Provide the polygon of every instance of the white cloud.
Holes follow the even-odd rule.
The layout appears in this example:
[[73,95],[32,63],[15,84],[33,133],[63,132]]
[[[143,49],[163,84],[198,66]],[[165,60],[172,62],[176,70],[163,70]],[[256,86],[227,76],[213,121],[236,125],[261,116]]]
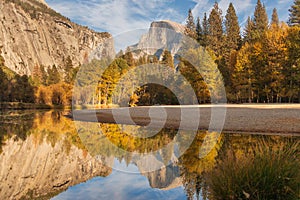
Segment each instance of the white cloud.
[[[144,1],[138,0],[124,0],[120,1],[114,0],[59,0],[46,0],[49,5],[53,8],[74,21],[100,31],[107,31],[115,35],[125,32],[137,29],[147,29],[152,21],[167,19],[174,21],[185,23],[185,18],[187,14],[187,10],[185,11],[182,6],[194,5],[193,12],[194,16],[202,19],[205,11],[208,15],[214,3],[214,0],[193,0],[182,2],[179,0],[148,0]],[[230,1],[234,4],[240,22],[243,26],[248,16],[252,16],[254,11],[257,0],[219,0],[219,5],[225,15]],[[264,1],[267,8],[269,15],[273,8],[277,7],[279,15],[281,20],[286,21],[288,17],[288,9],[292,4],[294,0],[280,0],[268,1]]]
[[167,4],[171,3],[174,0],[154,0],[150,1],[130,0],[124,0],[120,1],[112,0],[102,0],[98,1],[94,0],[90,1],[59,1],[47,0],[48,4],[56,10],[67,16],[73,20],[84,24],[96,29],[110,32],[114,35],[126,31],[143,28],[148,28],[152,21],[157,20],[157,17],[161,18],[165,16],[165,11],[169,14],[177,14],[170,8],[166,8]]

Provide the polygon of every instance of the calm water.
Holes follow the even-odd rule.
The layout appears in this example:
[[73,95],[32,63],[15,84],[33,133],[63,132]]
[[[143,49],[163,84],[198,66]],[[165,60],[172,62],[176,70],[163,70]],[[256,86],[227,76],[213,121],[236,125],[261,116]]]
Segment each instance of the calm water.
[[108,124],[86,123],[75,123],[64,116],[65,112],[55,111],[23,111],[17,112],[0,112],[0,199],[77,199],[210,199],[210,186],[211,180],[214,176],[213,170],[218,164],[230,159],[233,154],[237,157],[246,158],[255,154],[256,149],[263,145],[272,148],[279,148],[285,145],[287,141],[299,141],[300,137],[264,136],[233,134],[223,134],[200,132],[179,131],[170,129],[150,130],[142,127]]

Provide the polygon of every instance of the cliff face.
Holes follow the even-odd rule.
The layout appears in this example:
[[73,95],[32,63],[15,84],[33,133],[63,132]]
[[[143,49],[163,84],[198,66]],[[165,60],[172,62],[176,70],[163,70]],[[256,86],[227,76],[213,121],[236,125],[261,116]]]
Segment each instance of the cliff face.
[[166,20],[164,21],[152,22],[149,31],[144,35],[140,38],[139,43],[130,47],[130,49],[134,52],[139,52],[138,54],[134,53],[134,57],[139,57],[145,55],[145,54],[150,55],[154,55],[154,54],[160,57],[162,52],[163,52],[163,49],[167,49],[174,55],[180,49],[182,40],[184,35],[184,26],[175,22],[174,22]]
[[113,57],[115,53],[114,48],[113,41],[109,33],[98,33],[87,28],[71,22],[66,18],[57,13],[47,6],[43,0],[0,0],[0,44],[1,54],[5,60],[5,65],[14,71],[20,74],[31,74],[35,65],[51,66],[54,64],[58,66],[64,66],[65,60],[69,55],[72,60],[74,65],[78,65],[88,60],[90,53],[97,48],[97,53],[96,58],[101,59],[101,57]]
[[16,142],[14,137],[7,141],[0,156],[0,161],[1,165],[0,172],[0,199],[20,199],[24,198],[29,199],[44,196],[50,197],[66,189],[70,186],[86,181],[96,176],[106,176],[111,173],[111,169],[103,165],[102,161],[95,158],[83,150],[79,149],[75,146],[67,147],[62,139],[53,146],[44,139],[42,142],[37,141],[37,138],[31,135],[24,141],[20,140]]

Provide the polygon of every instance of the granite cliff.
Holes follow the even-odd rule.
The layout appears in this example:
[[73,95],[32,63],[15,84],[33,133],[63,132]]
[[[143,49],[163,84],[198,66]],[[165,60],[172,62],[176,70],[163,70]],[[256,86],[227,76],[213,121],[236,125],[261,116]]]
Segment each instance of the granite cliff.
[[114,50],[113,40],[110,34],[106,32],[99,33],[71,22],[68,18],[64,17],[50,8],[43,0],[2,0],[0,3],[0,46],[1,54],[5,61],[5,65],[17,73],[31,75],[35,65],[51,66],[54,64],[61,67],[64,65],[66,58],[70,56],[75,66],[88,60],[91,52],[97,49],[97,55],[92,55],[100,60],[102,56],[109,57],[113,57],[115,53]]
[[177,53],[181,46],[182,41],[184,36],[184,29],[185,31],[184,25],[174,22],[167,20],[160,21],[152,22],[150,26],[149,30],[146,34],[142,35],[138,43],[134,45],[129,47],[134,54],[136,58],[140,57],[144,55],[155,55],[158,57],[160,57],[164,49],[168,49],[173,56]]

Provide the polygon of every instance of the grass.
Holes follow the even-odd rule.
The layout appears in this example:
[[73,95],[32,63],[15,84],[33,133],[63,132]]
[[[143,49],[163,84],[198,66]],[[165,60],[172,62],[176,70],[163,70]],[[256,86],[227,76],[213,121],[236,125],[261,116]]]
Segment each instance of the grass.
[[227,155],[219,162],[214,170],[209,174],[207,178],[210,189],[211,199],[244,199],[267,200],[271,199],[294,200],[300,200],[300,142],[294,142],[288,141],[287,143],[273,146],[267,146],[267,142],[263,141],[254,148],[254,152],[252,156],[238,155],[232,151],[229,151]]

